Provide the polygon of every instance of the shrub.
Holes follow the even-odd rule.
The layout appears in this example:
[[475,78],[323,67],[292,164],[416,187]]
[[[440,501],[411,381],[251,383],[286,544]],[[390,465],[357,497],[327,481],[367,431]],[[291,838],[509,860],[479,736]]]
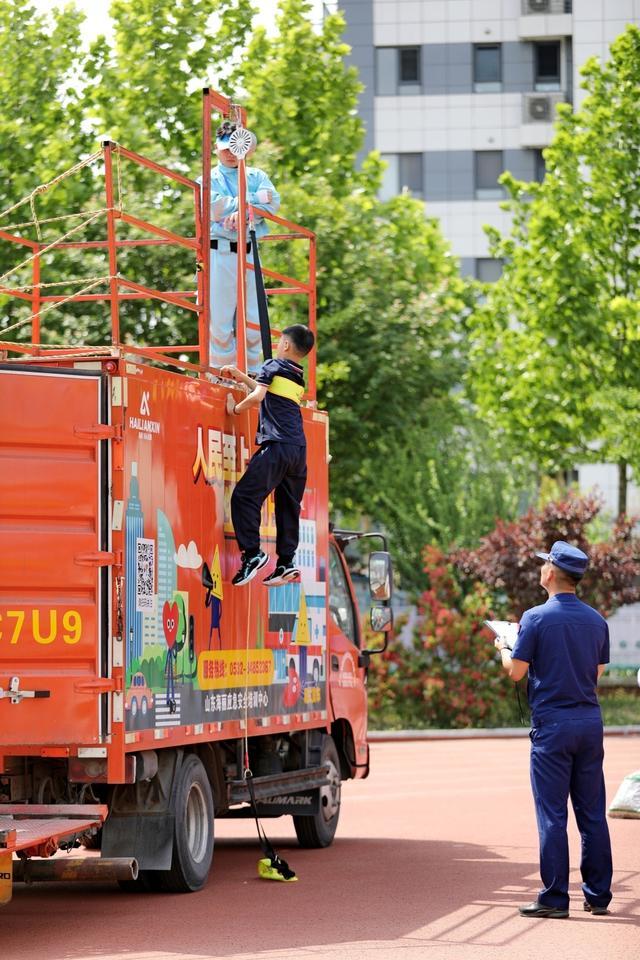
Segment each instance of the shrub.
[[546,595],[539,585],[537,574],[541,563],[534,557],[536,552],[549,550],[554,540],[565,540],[580,547],[590,556],[589,568],[578,589],[579,597],[609,617],[619,606],[640,600],[638,581],[640,574],[640,538],[633,536],[634,519],[625,517],[619,518],[606,542],[590,543],[588,527],[599,513],[602,505],[598,497],[569,495],[558,501],[549,503],[541,509],[533,508],[515,521],[508,523],[499,520],[494,531],[481,539],[477,550],[459,550],[453,556],[454,561],[472,581],[479,580],[492,590],[494,606],[503,614],[518,620],[523,611],[545,601]]
[[607,541],[591,543],[589,526],[602,509],[598,497],[570,495],[539,510],[531,509],[514,523],[498,522],[494,531],[482,539],[477,550],[459,550],[447,556],[437,547],[424,548],[424,569],[429,586],[419,598],[417,623],[410,647],[392,643],[384,655],[372,659],[369,679],[372,728],[410,728],[515,725],[520,721],[511,680],[505,676],[495,655],[492,635],[482,622],[495,616],[518,620],[525,609],[543,602],[547,596],[539,585],[537,551],[547,551],[555,539],[563,539],[582,547],[590,556],[590,566],[578,589],[580,597],[607,616],[624,603],[640,600],[640,539],[632,534],[633,521],[625,517],[617,521]]
[[486,588],[477,583],[465,591],[448,559],[439,548],[430,546],[424,550],[424,569],[429,585],[419,599],[417,622],[411,647],[392,646],[378,658],[373,658],[369,681],[372,725],[399,727],[459,727],[493,725],[497,722],[512,722],[513,709],[510,701],[512,684],[503,673],[496,658],[491,633],[482,623],[492,617],[491,598]]

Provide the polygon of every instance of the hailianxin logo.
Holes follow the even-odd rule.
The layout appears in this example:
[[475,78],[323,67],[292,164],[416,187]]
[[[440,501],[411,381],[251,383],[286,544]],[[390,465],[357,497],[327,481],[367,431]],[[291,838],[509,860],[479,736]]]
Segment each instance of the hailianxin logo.
[[141,416],[150,416],[149,391],[143,391],[141,396],[140,411],[139,411]]

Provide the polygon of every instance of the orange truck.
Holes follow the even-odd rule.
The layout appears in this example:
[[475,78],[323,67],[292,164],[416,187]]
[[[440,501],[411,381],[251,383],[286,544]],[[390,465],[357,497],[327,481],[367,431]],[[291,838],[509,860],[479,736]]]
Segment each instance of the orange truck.
[[[9,900],[13,879],[112,877],[128,889],[197,890],[205,884],[213,858],[214,818],[252,815],[246,775],[249,769],[261,816],[292,815],[298,839],[306,848],[330,845],[339,820],[341,781],[368,774],[366,673],[371,652],[365,649],[344,547],[359,534],[331,529],[328,513],[328,415],[315,407],[312,369],[303,419],[308,448],[309,477],[302,507],[297,582],[267,589],[259,578],[240,588],[230,585],[240,559],[230,520],[230,495],[251,454],[256,425],[254,413],[230,418],[224,404],[234,384],[221,382],[208,365],[208,219],[212,110],[244,120],[244,115],[226,99],[207,90],[203,94],[203,184],[178,177],[194,194],[195,237],[182,237],[128,214],[113,201],[112,159],[143,164],[165,177],[179,176],[113,143],[104,144],[107,238],[101,243],[110,263],[106,294],[94,291],[79,299],[108,302],[112,320],[111,343],[99,348],[74,344],[45,349],[40,341],[40,320],[65,297],[45,294],[40,277],[42,242],[0,229],[0,239],[25,246],[35,277],[30,293],[31,341],[1,341],[0,384],[0,902]],[[140,242],[121,236],[130,222],[159,243],[176,243],[193,251],[199,266],[197,292],[151,290],[118,274],[117,256],[122,244]],[[121,342],[118,308],[123,296],[160,299],[191,311],[198,325],[197,344],[159,348]],[[390,628],[391,566],[383,537],[383,549],[369,554],[373,627],[386,637]],[[268,292],[306,291],[315,327],[315,285],[311,275],[302,283],[264,268],[276,283]],[[242,282],[254,281],[245,261],[239,268],[238,364],[245,360]],[[270,500],[263,511],[262,546],[273,553],[276,526]],[[100,857],[51,857],[80,844],[100,846]],[[309,231],[274,216],[288,237],[316,244]],[[60,246],[82,248],[77,238]],[[5,278],[0,293],[13,294]]]

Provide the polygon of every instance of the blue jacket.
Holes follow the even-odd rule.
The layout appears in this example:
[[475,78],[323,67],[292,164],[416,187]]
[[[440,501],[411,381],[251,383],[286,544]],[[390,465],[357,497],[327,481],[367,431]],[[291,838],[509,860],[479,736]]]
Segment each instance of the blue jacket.
[[[238,210],[238,173],[237,168],[228,167],[219,162],[211,170],[211,238],[221,237],[233,240],[237,239],[237,231],[229,230],[223,227],[223,219]],[[276,213],[280,206],[280,196],[266,173],[257,168],[246,167],[247,187],[247,203],[261,208],[270,213]],[[268,227],[263,217],[256,216],[254,220],[257,238],[268,234]],[[262,190],[270,190],[272,194],[272,203],[261,202],[258,193]],[[197,182],[201,183],[202,178],[198,177]]]

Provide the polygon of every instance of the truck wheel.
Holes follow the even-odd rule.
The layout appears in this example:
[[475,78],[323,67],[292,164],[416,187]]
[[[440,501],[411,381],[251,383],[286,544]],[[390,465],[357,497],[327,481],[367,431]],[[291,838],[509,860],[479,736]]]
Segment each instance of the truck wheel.
[[171,869],[164,871],[143,871],[154,876],[147,878],[155,888],[174,893],[193,892],[202,888],[207,880],[213,857],[214,837],[214,811],[211,787],[202,762],[195,754],[187,754],[177,774],[174,797],[174,812],[175,821]]
[[341,786],[340,763],[335,743],[330,736],[324,736],[321,754],[321,764],[329,764],[329,785],[320,788],[320,810],[315,816],[293,816],[293,823],[299,843],[303,848],[323,848],[329,846],[333,841],[338,824],[340,809]]

